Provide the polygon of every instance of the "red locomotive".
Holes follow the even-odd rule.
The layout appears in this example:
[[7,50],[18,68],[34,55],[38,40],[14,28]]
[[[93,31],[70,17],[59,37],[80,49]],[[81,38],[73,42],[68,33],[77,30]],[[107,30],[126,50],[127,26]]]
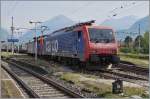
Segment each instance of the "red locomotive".
[[[76,63],[80,63],[82,67],[87,66],[94,68],[92,65],[95,64],[99,68],[101,67],[98,65],[105,66],[111,64],[118,64],[120,60],[118,56],[117,55],[118,49],[118,45],[116,40],[115,33],[113,29],[109,27],[99,26],[94,26],[92,23],[96,22],[92,20],[92,21],[85,22],[76,24],[76,25],[64,28],[53,32],[48,35],[44,36],[45,37],[40,40],[41,36],[39,39],[38,48],[38,54],[40,55],[47,56],[51,59],[53,59],[59,61],[64,61],[75,64]],[[26,52],[34,54],[34,42],[30,42],[28,45],[28,51]],[[40,43],[41,40],[42,43]],[[42,46],[42,50],[41,48]]]

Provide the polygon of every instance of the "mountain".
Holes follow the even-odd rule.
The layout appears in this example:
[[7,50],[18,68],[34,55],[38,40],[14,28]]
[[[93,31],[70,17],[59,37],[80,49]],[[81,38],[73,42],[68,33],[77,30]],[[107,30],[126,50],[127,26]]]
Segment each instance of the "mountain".
[[147,16],[145,17],[140,19],[133,24],[130,28],[117,31],[118,33],[118,35],[117,35],[119,39],[123,39],[128,35],[130,34],[126,34],[122,35],[122,33],[132,33],[130,32],[134,33],[138,33],[136,34],[132,35],[134,34],[130,35],[134,38],[138,35],[139,31],[139,23],[140,25],[140,32],[142,36],[144,33],[144,32],[149,31],[150,31],[150,27],[149,29],[150,25],[149,23],[150,21],[149,16]]
[[146,31],[150,31],[150,27],[149,29],[150,25],[149,23],[150,21],[149,16],[147,16],[143,18],[134,23],[128,30],[128,32],[138,32],[138,28],[140,23],[140,32],[143,33]]
[[136,16],[127,16],[117,19],[108,19],[101,23],[101,25],[111,26],[112,27],[116,30],[128,29],[131,25],[135,23],[138,19]]
[[7,32],[4,28],[1,28],[0,31],[0,41],[6,40],[9,33],[8,34],[8,30]]
[[[51,19],[46,21],[41,24],[42,26],[46,26],[50,29],[47,31],[46,30],[44,34],[48,34],[51,33],[56,30],[69,26],[74,24],[75,22],[70,19],[67,17],[63,15],[59,15],[57,16],[56,16]],[[35,35],[34,31],[32,30],[31,30],[27,32],[21,37],[22,41],[26,41],[33,40],[33,38]],[[37,31],[37,36],[40,36],[41,34],[41,33],[38,29]],[[40,26],[36,27],[39,28],[40,28]]]

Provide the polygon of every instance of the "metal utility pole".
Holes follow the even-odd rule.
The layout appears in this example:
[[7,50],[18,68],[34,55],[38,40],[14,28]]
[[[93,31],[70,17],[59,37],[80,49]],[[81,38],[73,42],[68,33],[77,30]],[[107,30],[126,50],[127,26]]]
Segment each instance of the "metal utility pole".
[[138,27],[139,33],[139,54],[140,52],[140,45],[141,47],[140,42],[141,42],[140,37],[140,23],[139,25],[139,29]]
[[130,44],[129,45],[132,50],[132,32],[129,33],[129,34],[131,38],[130,40],[129,38],[130,42],[129,41]]
[[42,23],[38,21],[35,22],[31,21],[29,21],[30,24],[34,23],[35,25],[35,61],[37,61],[37,39],[36,32],[36,28],[38,23]]
[[[20,36],[22,36],[22,32],[18,32],[18,35],[21,34]],[[19,41],[18,43],[18,54],[19,52]]]
[[[8,45],[9,45],[7,40],[7,54],[8,52]],[[8,36],[7,39],[8,41]]]
[[[12,23],[11,30],[12,32],[11,39],[13,39],[14,30],[13,21],[13,15],[12,18]],[[14,54],[14,42],[12,42],[12,54]]]

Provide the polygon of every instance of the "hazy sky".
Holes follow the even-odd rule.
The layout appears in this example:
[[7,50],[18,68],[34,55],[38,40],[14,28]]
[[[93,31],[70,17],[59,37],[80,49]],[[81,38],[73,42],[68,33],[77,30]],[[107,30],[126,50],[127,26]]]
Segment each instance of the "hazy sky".
[[[115,17],[110,17],[113,18],[120,18],[126,16],[133,15],[138,17],[139,18],[145,17],[145,16],[149,14],[149,2],[147,1],[101,1],[1,1],[1,13],[2,27],[8,30],[10,30],[11,22],[11,16],[14,16],[15,26],[24,27],[33,27],[29,24],[29,20],[42,21],[44,21],[43,22],[52,18],[53,17],[61,14],[66,16],[74,21],[80,22],[78,21],[84,21],[94,19],[96,19],[96,23],[100,24],[100,23],[109,18],[108,16],[112,16],[114,13],[118,13],[119,14]],[[113,13],[113,9],[115,9],[114,11]],[[121,7],[122,5],[122,9]]]

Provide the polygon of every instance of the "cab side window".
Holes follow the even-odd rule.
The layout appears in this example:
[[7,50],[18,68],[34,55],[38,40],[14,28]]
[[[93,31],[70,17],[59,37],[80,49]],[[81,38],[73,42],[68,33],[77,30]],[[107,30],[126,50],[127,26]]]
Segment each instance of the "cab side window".
[[81,36],[82,34],[81,33],[83,32],[79,31],[78,32],[78,40],[80,43]]

